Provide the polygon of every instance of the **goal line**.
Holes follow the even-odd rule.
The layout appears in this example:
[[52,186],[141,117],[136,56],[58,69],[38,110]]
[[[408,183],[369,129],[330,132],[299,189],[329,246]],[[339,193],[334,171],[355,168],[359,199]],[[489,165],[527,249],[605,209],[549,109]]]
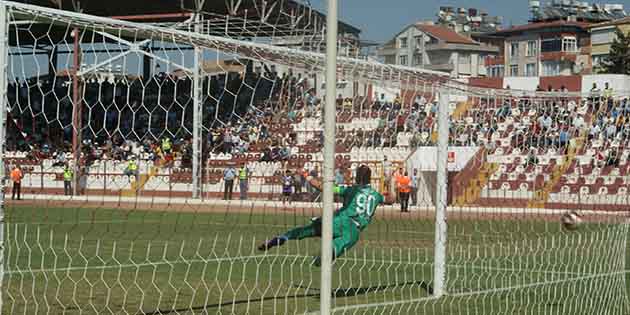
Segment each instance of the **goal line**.
[[[203,264],[219,262],[229,262],[256,259],[299,259],[310,260],[311,256],[299,255],[271,255],[264,254],[260,255],[236,256],[209,259],[173,260],[164,260],[152,262],[146,262],[130,264],[90,266],[81,266],[60,268],[26,269],[7,270],[3,273],[10,275],[15,274],[25,275],[38,273],[84,271],[95,270],[118,269],[124,269],[168,265],[195,264],[199,263]],[[557,275],[571,275],[576,276],[591,275],[587,273],[582,273],[555,271],[532,269],[508,268],[483,266],[475,265],[447,264],[447,268],[464,269],[469,269],[493,271],[503,271],[524,273],[537,273]],[[341,257],[336,261],[360,261],[367,264],[372,263],[383,263],[403,265],[421,265],[432,266],[433,262],[416,262],[397,260],[381,260],[377,259],[373,260],[369,259],[367,260],[350,257]],[[627,273],[630,273],[628,269]]]
[[[575,282],[617,276],[621,276],[630,273],[630,270],[626,270],[620,271],[606,273],[594,274],[570,278],[566,278],[539,282],[507,287],[467,292],[455,293],[450,294],[447,292],[440,298],[434,296],[398,301],[385,302],[353,305],[334,308],[333,313],[339,312],[354,311],[361,309],[370,308],[388,307],[415,303],[419,303],[452,297],[457,298],[474,296],[498,293],[509,291],[526,289],[550,285],[554,285],[569,282]],[[314,312],[308,314],[319,314]]]

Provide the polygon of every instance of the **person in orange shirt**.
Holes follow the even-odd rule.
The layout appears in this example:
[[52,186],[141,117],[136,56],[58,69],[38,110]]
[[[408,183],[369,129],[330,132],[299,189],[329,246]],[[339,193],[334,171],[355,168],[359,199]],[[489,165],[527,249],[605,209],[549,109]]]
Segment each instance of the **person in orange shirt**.
[[21,181],[23,177],[23,174],[19,165],[16,165],[14,169],[11,171],[10,176],[13,183],[12,196],[12,200],[14,200],[17,193],[17,200],[21,200]]
[[409,176],[408,177],[408,172],[405,171],[403,175],[399,176],[398,179],[397,185],[401,207],[401,212],[409,212],[408,206],[411,189],[411,180]]
[[394,191],[395,202],[400,204],[400,192],[398,186],[400,179],[404,175],[403,170],[401,167],[394,172],[393,177],[392,185],[392,189],[390,189]]

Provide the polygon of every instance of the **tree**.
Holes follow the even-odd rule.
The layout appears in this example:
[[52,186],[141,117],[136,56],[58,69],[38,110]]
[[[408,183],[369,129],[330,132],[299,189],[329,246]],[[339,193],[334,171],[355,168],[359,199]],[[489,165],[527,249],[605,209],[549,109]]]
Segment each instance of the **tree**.
[[616,28],[616,37],[611,45],[609,56],[604,60],[602,67],[604,72],[614,74],[625,74],[630,75],[630,33],[626,34],[622,32],[620,28]]

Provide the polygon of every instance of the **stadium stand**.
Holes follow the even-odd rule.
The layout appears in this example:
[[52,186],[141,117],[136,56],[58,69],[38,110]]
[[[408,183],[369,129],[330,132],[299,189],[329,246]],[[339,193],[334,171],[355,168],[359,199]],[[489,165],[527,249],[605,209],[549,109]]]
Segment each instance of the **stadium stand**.
[[[480,151],[458,177],[464,185],[451,192],[454,202],[461,205],[492,205],[506,197],[523,206],[537,207],[548,206],[559,207],[578,202],[613,207],[625,203],[630,150],[630,102],[626,99],[594,97],[551,99],[524,96],[520,98],[473,98],[459,104],[452,104],[451,146],[480,146]],[[160,72],[148,80],[140,78],[115,78],[110,82],[91,81],[85,89],[86,110],[83,117],[85,133],[83,148],[88,192],[129,195],[148,194],[167,189],[168,193],[183,196],[190,190],[191,177],[190,108],[190,80]],[[251,195],[256,198],[280,193],[280,175],[288,168],[298,175],[313,170],[321,161],[322,129],[321,122],[321,101],[300,77],[288,73],[280,74],[266,69],[264,74],[251,73],[214,76],[206,82],[212,96],[205,101],[204,128],[204,191],[208,197],[218,196],[222,189],[222,170],[229,165],[247,165],[251,172]],[[337,167],[352,171],[358,163],[371,163],[380,172],[384,171],[380,162],[385,155],[396,165],[403,164],[416,146],[433,146],[435,137],[436,102],[430,93],[415,98],[399,97],[389,102],[365,97],[337,98]],[[40,114],[31,116],[15,113],[9,128],[10,163],[27,165],[25,181],[27,189],[60,191],[63,186],[61,174],[64,164],[73,160],[69,147],[72,133],[70,111],[58,113],[47,110],[72,106],[69,100],[70,86],[68,77],[36,78],[10,86],[9,99],[15,110],[27,103]],[[140,176],[136,179],[124,176],[127,160],[139,159]],[[164,150],[162,141],[172,141],[172,150]],[[238,88],[244,84],[258,87],[254,90]]]

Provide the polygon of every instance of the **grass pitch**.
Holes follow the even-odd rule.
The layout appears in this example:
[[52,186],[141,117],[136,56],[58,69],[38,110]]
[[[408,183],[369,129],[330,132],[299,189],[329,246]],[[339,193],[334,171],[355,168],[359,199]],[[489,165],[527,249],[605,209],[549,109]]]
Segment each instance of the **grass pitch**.
[[[320,269],[311,266],[312,258],[319,254],[319,239],[290,242],[285,246],[262,254],[255,249],[261,240],[307,222],[317,211],[282,207],[237,212],[215,207],[210,211],[201,206],[182,206],[184,211],[142,210],[142,204],[127,210],[84,204],[33,204],[28,202],[6,206],[5,275],[3,281],[3,314],[300,314],[318,311]],[[622,314],[628,311],[623,257],[627,229],[621,224],[585,224],[576,232],[564,232],[556,221],[529,218],[481,216],[475,219],[449,219],[447,286],[448,294],[440,299],[432,299],[434,224],[430,216],[393,214],[379,217],[362,233],[360,243],[346,255],[336,261],[333,271],[333,302],[338,313],[363,314]]]

